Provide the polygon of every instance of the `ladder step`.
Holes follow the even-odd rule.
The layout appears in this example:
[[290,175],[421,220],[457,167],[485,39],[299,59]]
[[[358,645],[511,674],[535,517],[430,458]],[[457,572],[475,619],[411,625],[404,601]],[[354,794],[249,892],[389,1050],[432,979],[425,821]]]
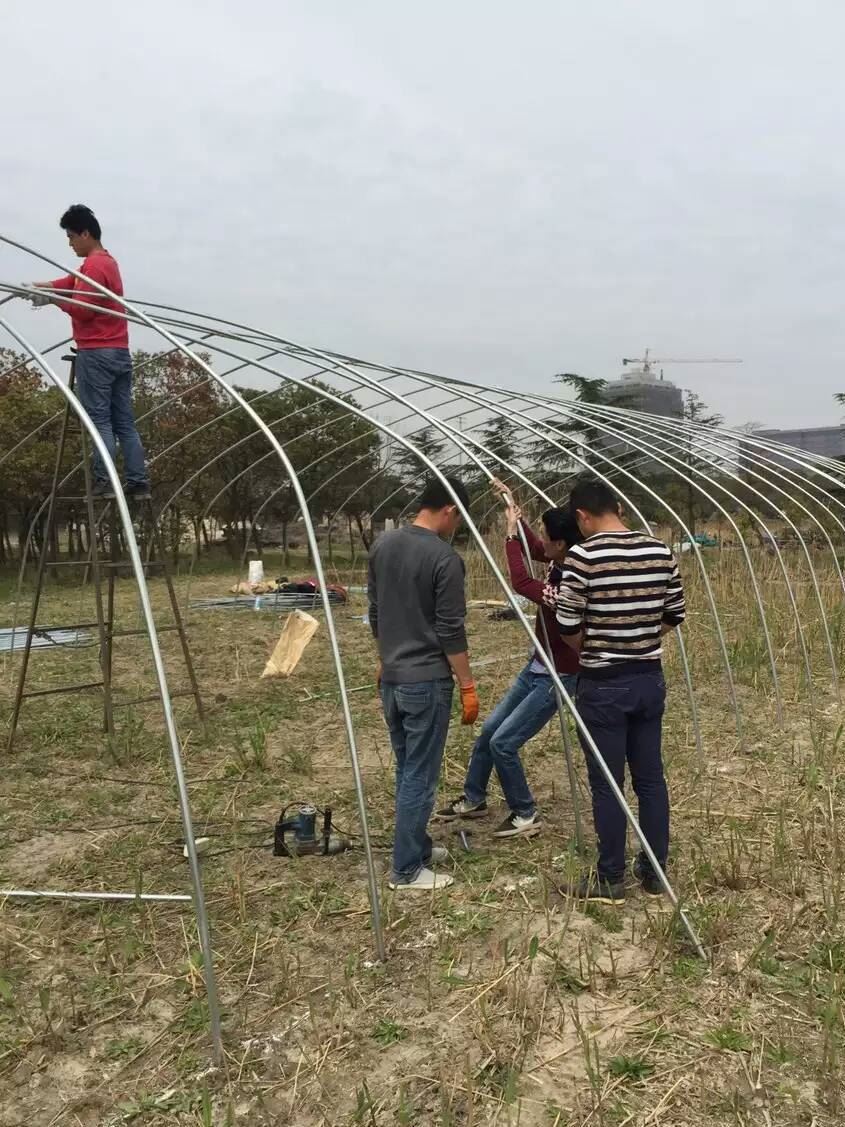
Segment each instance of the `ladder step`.
[[[95,628],[99,625],[97,621],[81,622],[67,625],[35,626],[32,632],[34,637],[58,631],[65,631],[69,632],[76,631],[83,629]],[[27,634],[27,627],[23,626],[16,627],[16,632],[23,634]]]
[[[57,494],[54,499],[57,502],[70,502],[79,503],[83,502],[87,504],[88,498],[87,493],[69,495]],[[152,497],[139,498],[130,495],[126,499],[129,504],[147,505],[152,506]],[[115,496],[108,497],[95,494],[91,496],[94,503],[100,502],[107,506],[116,500]]]
[[[148,703],[161,700],[159,693],[150,695],[126,701],[113,700],[113,707],[125,707],[144,703]],[[171,699],[189,696],[195,696],[192,688],[169,693]]]
[[21,699],[79,691],[95,688],[102,688],[105,683],[101,680],[94,682],[67,686],[63,686],[47,689],[29,691],[23,693]]
[[[87,503],[88,497],[84,494],[61,495],[57,494],[55,498],[56,502],[83,502]],[[102,502],[109,505],[115,498],[113,497],[105,497],[93,495],[92,500],[95,502]]]
[[[130,630],[115,630],[110,633],[110,638],[121,638],[147,635],[147,629],[134,629]],[[178,624],[168,624],[156,627],[157,633],[180,630]]]
[[[91,560],[71,561],[45,561],[45,567],[93,567]],[[127,559],[117,560],[115,561],[98,558],[97,562],[97,566],[101,568],[111,568],[132,567],[131,561]],[[150,561],[143,561],[142,565],[144,568],[153,567],[167,567],[165,560],[152,560]]]

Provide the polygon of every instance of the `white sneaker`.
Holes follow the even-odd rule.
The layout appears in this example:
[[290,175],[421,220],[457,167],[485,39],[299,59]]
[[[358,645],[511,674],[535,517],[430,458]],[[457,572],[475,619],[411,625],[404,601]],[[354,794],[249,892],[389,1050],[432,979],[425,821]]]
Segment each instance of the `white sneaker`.
[[434,844],[431,851],[430,863],[437,864],[442,864],[448,862],[450,859],[450,854],[448,849],[444,846]]
[[399,883],[394,880],[388,881],[388,886],[391,890],[400,891],[410,890],[415,891],[430,891],[448,887],[454,882],[454,878],[447,874],[440,873],[436,874],[431,870],[423,867],[412,882]]

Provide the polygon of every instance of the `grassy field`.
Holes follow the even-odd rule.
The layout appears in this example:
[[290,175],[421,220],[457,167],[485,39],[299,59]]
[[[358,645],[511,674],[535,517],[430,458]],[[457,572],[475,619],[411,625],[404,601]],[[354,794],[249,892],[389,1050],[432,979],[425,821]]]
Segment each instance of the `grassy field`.
[[[460,852],[452,829],[437,828],[436,839],[454,847],[455,886],[430,898],[395,897],[386,889],[392,796],[392,757],[373,687],[373,650],[359,595],[337,616],[382,883],[388,961],[374,961],[361,848],[335,858],[275,859],[267,846],[282,805],[302,798],[333,807],[337,823],[359,842],[347,746],[323,626],[288,682],[258,679],[280,628],[276,615],[249,611],[194,613],[189,630],[209,717],[202,729],[185,699],[176,704],[198,834],[212,837],[204,868],[225,1026],[226,1068],[211,1069],[201,963],[192,915],[181,908],[6,901],[0,904],[0,1125],[179,1124],[574,1127],[763,1125],[832,1127],[843,1123],[843,795],[841,717],[813,594],[799,560],[790,560],[813,667],[812,691],[803,676],[794,617],[773,563],[758,560],[786,715],[778,724],[759,617],[737,558],[726,553],[709,562],[743,712],[744,741],[737,740],[712,623],[699,581],[687,567],[691,614],[686,633],[706,762],[700,771],[675,643],[669,645],[666,757],[673,807],[672,878],[702,936],[711,962],[697,960],[667,906],[631,893],[624,909],[583,911],[557,889],[574,864],[573,823],[558,730],[552,725],[529,746],[525,758],[547,825],[540,838],[505,845],[489,838],[491,823],[473,824],[473,853]],[[116,745],[105,747],[97,695],[82,694],[27,703],[14,753],[3,760],[0,885],[32,888],[188,891],[176,801],[159,712],[153,705],[121,711]],[[518,624],[490,622],[485,610],[473,610],[468,625],[484,711],[492,707],[524,659],[526,643]],[[96,677],[96,650],[36,652],[32,681],[44,685]],[[125,640],[116,651],[116,680],[125,698],[153,688],[149,650],[144,640]],[[54,624],[90,615],[89,596],[69,587],[52,587],[40,619]],[[444,798],[458,794],[473,734],[454,723],[441,782]],[[842,654],[842,602],[834,571],[818,561],[838,660]],[[117,601],[121,626],[139,622],[133,584],[123,580]],[[204,574],[193,581],[194,595],[221,594],[235,576]],[[184,684],[172,633],[162,637],[174,689]],[[17,658],[4,658],[0,715],[6,718]],[[470,563],[472,595],[501,597],[476,563]],[[12,624],[14,589],[0,589],[0,625]],[[162,623],[168,618],[159,581],[151,589]]]

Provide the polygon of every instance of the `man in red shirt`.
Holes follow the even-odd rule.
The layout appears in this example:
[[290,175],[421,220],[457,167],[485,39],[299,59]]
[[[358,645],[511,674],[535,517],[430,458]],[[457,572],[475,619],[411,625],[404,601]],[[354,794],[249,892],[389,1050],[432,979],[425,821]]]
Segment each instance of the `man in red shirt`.
[[[557,712],[557,694],[551,677],[535,650],[504,697],[488,717],[473,748],[461,796],[436,813],[440,821],[487,816],[487,786],[494,766],[510,813],[492,833],[497,837],[532,836],[541,831],[541,820],[520,759],[520,748],[541,730]],[[574,695],[579,658],[562,639],[556,618],[556,599],[562,564],[571,545],[581,537],[568,509],[552,508],[542,514],[545,536],[541,541],[522,520],[519,509],[509,505],[506,549],[512,587],[516,592],[538,605],[534,631],[542,643],[547,635],[553,663],[569,695]],[[517,523],[521,523],[532,558],[547,564],[544,580],[532,578],[526,567]],[[493,484],[502,494],[509,491],[500,481]]]
[[[37,288],[58,291],[71,302],[57,297],[48,299],[69,313],[77,352],[75,367],[76,391],[84,408],[97,428],[114,462],[117,442],[121,444],[125,465],[125,492],[127,497],[141,499],[150,497],[144,450],[136,426],[132,404],[132,366],[128,343],[128,329],[123,307],[72,274],[47,282],[33,283]],[[61,217],[60,225],[67,233],[69,245],[82,260],[80,273],[119,295],[123,296],[123,285],[117,261],[101,245],[101,227],[93,212],[85,205],[77,204],[70,207]],[[98,496],[112,496],[112,490],[103,461],[95,450],[93,459],[94,493]]]

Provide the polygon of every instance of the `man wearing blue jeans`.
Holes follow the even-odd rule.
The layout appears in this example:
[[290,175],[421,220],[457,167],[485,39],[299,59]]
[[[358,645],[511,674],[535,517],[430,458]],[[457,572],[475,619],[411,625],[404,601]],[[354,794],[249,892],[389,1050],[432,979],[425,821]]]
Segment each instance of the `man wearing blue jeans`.
[[[510,812],[492,834],[497,837],[535,836],[543,825],[520,758],[520,749],[546,725],[557,712],[558,702],[554,683],[536,650],[508,691],[484,723],[472,751],[462,794],[437,813],[437,819],[448,820],[486,817],[488,785],[494,766]],[[522,527],[531,556],[547,565],[543,580],[533,578],[526,568],[518,527],[521,518],[519,508],[509,504],[506,549],[512,586],[516,592],[538,605],[534,631],[542,643],[547,636],[552,660],[568,694],[574,694],[578,658],[561,638],[555,616],[557,587],[562,563],[570,545],[579,539],[578,531],[566,510],[554,508],[543,513],[544,540],[538,539],[524,522]],[[508,492],[500,482],[494,483],[501,491]]]
[[447,477],[448,486],[434,479],[427,483],[419,503],[419,510],[413,524],[383,534],[371,548],[368,573],[369,622],[380,653],[378,684],[396,764],[396,821],[390,889],[426,892],[451,885],[453,877],[433,871],[432,866],[447,859],[447,850],[433,845],[426,826],[432,812],[451,713],[454,675],[461,693],[463,724],[473,724],[480,708],[469,664],[465,626],[464,562],[448,542],[461,520],[455,496],[466,509],[469,497],[460,481]]
[[[142,443],[136,427],[132,403],[132,366],[128,343],[128,329],[122,306],[73,274],[49,282],[33,283],[36,288],[61,292],[62,296],[34,295],[33,303],[52,302],[69,312],[77,350],[75,364],[75,389],[82,405],[96,427],[113,461],[116,455],[116,443],[120,442],[125,466],[125,492],[128,498],[143,499],[149,497],[149,486]],[[121,297],[124,292],[118,262],[101,246],[101,226],[89,207],[74,204],[61,216],[60,225],[67,233],[69,245],[83,262],[79,272]],[[95,449],[93,458],[94,494],[101,497],[113,496],[105,465]]]

